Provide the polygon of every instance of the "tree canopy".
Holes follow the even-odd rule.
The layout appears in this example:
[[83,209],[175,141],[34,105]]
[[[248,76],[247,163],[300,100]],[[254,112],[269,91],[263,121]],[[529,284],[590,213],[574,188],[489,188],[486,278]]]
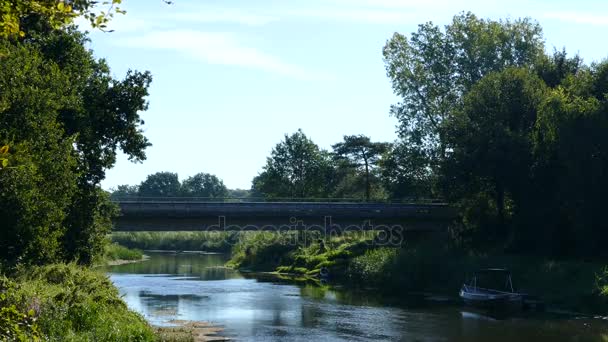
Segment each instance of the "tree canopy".
[[139,196],[144,197],[179,197],[181,193],[181,185],[179,181],[177,173],[165,172],[158,172],[147,176],[147,178],[140,184],[138,192]]
[[339,158],[345,159],[349,166],[362,169],[365,176],[365,197],[369,202],[371,194],[371,175],[376,169],[381,157],[389,148],[389,144],[378,142],[372,142],[369,137],[362,135],[352,135],[343,137],[344,141],[333,145],[334,154]]
[[214,175],[206,173],[199,173],[186,179],[182,182],[181,189],[181,195],[187,197],[219,198],[223,198],[228,196],[228,190],[223,181]]
[[319,149],[319,147],[300,130],[298,131],[290,135],[285,135],[284,140],[275,146],[262,171],[253,181],[253,190],[259,192],[268,197],[303,198],[326,197],[325,180],[328,169],[328,155]]
[[7,254],[0,256],[9,264],[22,260],[35,263],[50,262],[56,260],[76,260],[82,263],[89,263],[103,251],[106,235],[111,229],[111,218],[117,211],[99,184],[105,177],[105,171],[114,165],[118,150],[124,152],[134,161],[145,160],[145,148],[150,145],[140,129],[143,122],[138,115],[147,108],[146,96],[151,77],[148,72],[129,71],[124,79],[115,79],[104,60],[96,59],[86,45],[86,35],[69,26],[58,29],[40,29],[47,23],[38,17],[36,21],[21,21],[21,29],[28,28],[28,34],[22,39],[0,38],[0,49],[5,53],[0,59],[0,146],[9,145],[9,167],[0,171],[2,189],[13,189],[0,195],[0,205],[7,210],[2,216],[10,217],[6,227],[11,233],[3,235],[0,242]]
[[441,136],[441,123],[462,105],[462,97],[482,78],[489,73],[502,70],[511,66],[524,66],[533,64],[544,52],[544,46],[541,27],[531,19],[503,20],[498,21],[481,19],[469,12],[456,15],[450,24],[443,29],[429,22],[418,26],[418,30],[408,37],[402,34],[396,33],[387,42],[383,51],[387,74],[391,81],[395,94],[402,98],[402,102],[391,106],[391,112],[399,121],[399,134],[408,144],[410,149],[416,148],[426,155],[431,165],[445,153],[445,145]]

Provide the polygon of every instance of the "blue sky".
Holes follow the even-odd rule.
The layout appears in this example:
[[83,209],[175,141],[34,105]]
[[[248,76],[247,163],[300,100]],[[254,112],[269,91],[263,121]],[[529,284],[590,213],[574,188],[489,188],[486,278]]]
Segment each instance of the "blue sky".
[[166,5],[160,0],[123,0],[126,16],[119,16],[111,23],[112,33],[93,32],[91,46],[97,56],[107,59],[116,77],[122,77],[128,69],[150,70],[154,77],[149,96],[150,108],[143,114],[145,134],[154,145],[147,150],[148,159],[142,164],[133,164],[121,155],[114,169],[108,171],[102,186],[108,189],[120,184],[138,184],[149,174],[159,171],[177,172],[182,180],[198,172],[217,174],[229,188],[249,188],[251,179],[260,172],[272,148],[284,135],[300,128],[321,147],[328,149],[346,134],[365,134],[379,141],[394,141],[396,120],[388,115],[390,105],[397,102],[385,73],[381,52],[384,43],[394,32],[411,33],[420,23],[431,21],[440,25],[448,24],[454,14],[469,10],[485,18],[517,18],[527,16],[537,20],[543,26],[547,49],[566,47],[570,53],[579,53],[587,63],[608,57],[608,47],[604,42],[608,32],[608,1],[552,1],[362,0],[174,0],[174,5]]

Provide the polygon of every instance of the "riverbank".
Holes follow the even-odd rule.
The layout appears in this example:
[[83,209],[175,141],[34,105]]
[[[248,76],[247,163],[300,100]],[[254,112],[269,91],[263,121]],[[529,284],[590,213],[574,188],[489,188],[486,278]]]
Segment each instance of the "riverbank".
[[131,249],[147,250],[196,251],[202,251],[222,253],[229,253],[236,242],[239,234],[235,232],[113,232],[111,236],[112,242]]
[[607,287],[608,281],[605,275],[605,264],[598,261],[570,260],[553,260],[536,256],[497,254],[474,254],[450,247],[439,241],[420,241],[411,243],[404,247],[385,247],[372,236],[359,235],[347,237],[337,237],[321,243],[317,240],[305,246],[286,243],[286,238],[262,239],[254,237],[242,240],[235,247],[229,265],[237,269],[261,272],[273,272],[290,276],[300,280],[317,279],[322,268],[329,271],[328,282],[356,288],[372,288],[387,295],[406,296],[410,293],[417,292],[431,293],[444,296],[456,296],[462,284],[479,268],[494,267],[507,268],[512,271],[514,284],[518,291],[538,295],[549,307],[591,314],[607,315],[608,311]]
[[56,264],[19,270],[9,278],[4,276],[0,278],[0,340],[34,341],[39,340],[66,341],[152,341],[157,340],[154,330],[142,316],[130,310],[122,300],[117,289],[101,271],[72,264]]

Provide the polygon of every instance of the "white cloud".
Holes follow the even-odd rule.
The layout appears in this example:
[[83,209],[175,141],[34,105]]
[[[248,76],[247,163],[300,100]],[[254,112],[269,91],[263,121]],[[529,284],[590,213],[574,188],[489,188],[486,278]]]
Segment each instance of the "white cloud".
[[165,16],[164,19],[193,22],[206,23],[233,23],[254,26],[261,26],[278,20],[280,19],[274,16],[245,13],[241,11],[237,11],[230,9],[205,9],[191,12],[179,12]]
[[543,14],[543,17],[549,19],[555,19],[561,21],[574,23],[579,24],[583,24],[599,26],[608,26],[608,15],[604,15],[591,13],[578,12],[551,12]]
[[242,45],[233,34],[228,33],[208,32],[189,30],[172,30],[168,31],[159,31],[147,33],[141,36],[121,39],[116,42],[125,47],[147,48],[172,50],[202,61],[211,64],[237,66],[261,70],[278,74],[302,80],[326,80],[332,78],[328,75],[307,70],[295,65],[288,63],[277,57],[256,49]]
[[326,8],[328,9],[299,10],[289,11],[288,15],[295,17],[318,19],[332,21],[344,21],[360,23],[375,24],[396,24],[408,22],[417,18],[415,13],[400,11],[374,10],[356,9],[344,9]]
[[331,0],[334,4],[350,7],[356,6],[361,7],[399,9],[436,9],[454,4],[459,1],[451,0],[427,0],[423,1],[417,0]]

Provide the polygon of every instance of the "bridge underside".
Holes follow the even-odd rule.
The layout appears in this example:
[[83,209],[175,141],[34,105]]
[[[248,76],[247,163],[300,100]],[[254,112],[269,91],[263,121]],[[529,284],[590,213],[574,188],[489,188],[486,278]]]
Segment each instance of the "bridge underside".
[[307,230],[324,231],[328,232],[333,231],[337,232],[350,231],[384,230],[401,229],[405,231],[441,231],[446,229],[450,221],[424,221],[408,219],[368,219],[331,217],[333,216],[300,218],[294,217],[234,217],[216,216],[214,217],[180,218],[161,217],[121,218],[114,221],[114,231],[288,231]]
[[120,204],[122,215],[114,220],[114,231],[277,231],[312,230],[330,232],[377,230],[432,231],[444,231],[454,218],[454,210],[444,205],[423,205],[348,203],[190,203],[161,202],[155,203],[143,202],[124,202]]

